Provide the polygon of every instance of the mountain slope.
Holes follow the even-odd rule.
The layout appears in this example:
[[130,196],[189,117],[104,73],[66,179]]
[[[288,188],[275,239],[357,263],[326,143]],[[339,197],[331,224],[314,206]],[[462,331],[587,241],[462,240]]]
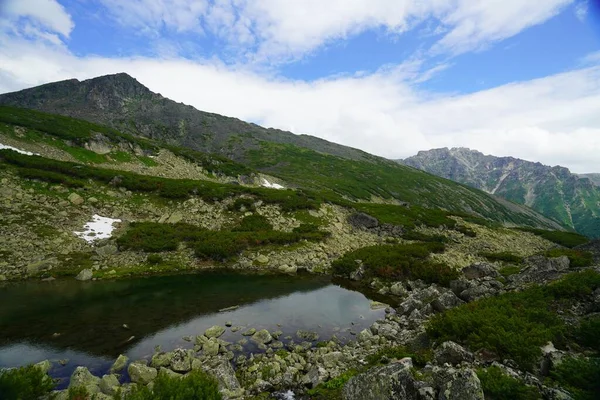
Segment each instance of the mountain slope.
[[588,178],[594,184],[598,186],[600,186],[600,173],[590,173],[586,174],[579,174],[577,175],[583,178]]
[[[74,80],[59,82],[0,96],[0,103],[44,110],[64,115],[74,115],[92,122],[105,122],[122,130],[131,137],[153,139],[156,143],[164,141],[208,152],[218,153],[243,164],[245,168],[279,178],[288,187],[310,190],[331,201],[366,201],[405,202],[422,207],[437,208],[479,216],[513,226],[522,225],[562,230],[560,225],[541,216],[530,209],[506,202],[480,191],[403,166],[391,161],[350,148],[305,135],[298,136],[288,132],[266,129],[231,118],[205,113],[154,94],[128,75],[118,74],[81,82]],[[11,126],[24,125],[43,130],[61,123],[69,126],[70,122],[48,114],[27,115],[22,109],[5,107],[1,110],[0,120]],[[97,126],[82,130],[81,145],[91,148],[96,146]],[[38,120],[45,121],[40,124],[32,124]]]
[[464,148],[443,148],[420,152],[415,156],[405,159],[402,163],[488,192],[520,204],[524,204],[557,221],[591,237],[600,237],[600,187],[593,184],[591,180],[571,173],[568,169],[560,166],[551,167],[536,163],[509,157],[497,157],[483,154],[477,151]]
[[265,141],[295,145],[346,158],[357,160],[367,160],[373,157],[362,151],[333,143],[309,135],[296,135],[292,133],[275,129],[268,129],[237,119],[201,111],[182,103],[178,103],[151,91],[132,77],[123,73],[79,81],[74,79],[47,84],[17,92],[0,95],[0,104],[35,109],[41,111],[78,118],[112,127],[122,132],[159,140],[205,152],[219,153],[234,159],[242,159],[247,148],[258,148],[260,141]]

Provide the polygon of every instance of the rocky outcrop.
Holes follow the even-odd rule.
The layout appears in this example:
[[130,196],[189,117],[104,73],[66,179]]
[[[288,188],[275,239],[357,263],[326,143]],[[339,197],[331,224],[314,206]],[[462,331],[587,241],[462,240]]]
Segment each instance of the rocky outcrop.
[[351,378],[344,387],[342,393],[343,400],[393,400],[397,399],[418,400],[418,387],[416,382],[410,371],[410,367],[405,364],[399,363],[395,363],[390,365],[381,367],[377,367]]

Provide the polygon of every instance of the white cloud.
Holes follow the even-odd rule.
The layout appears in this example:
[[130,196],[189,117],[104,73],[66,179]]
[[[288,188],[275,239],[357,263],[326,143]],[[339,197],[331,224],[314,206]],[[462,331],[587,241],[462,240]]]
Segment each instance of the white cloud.
[[76,57],[64,49],[17,40],[0,38],[0,93],[48,82],[76,77],[82,79],[110,73],[127,72],[154,91],[174,100],[190,104],[199,109],[259,122],[264,125],[313,135],[391,158],[403,158],[425,149],[448,146],[466,146],[497,155],[509,155],[553,165],[564,165],[576,172],[600,172],[600,115],[597,111],[600,104],[600,67],[596,66],[526,82],[519,82],[467,95],[444,95],[419,92],[412,83],[419,79],[410,66],[383,69],[370,75],[342,76],[310,82],[277,78],[215,63],[197,63],[180,59]]
[[[0,19],[7,21],[14,22],[21,18],[28,18],[38,24],[39,28],[33,28],[29,25],[29,32],[24,33],[29,34],[34,33],[35,36],[41,36],[49,34],[41,31],[41,29],[60,34],[65,37],[69,36],[74,27],[71,17],[66,11],[64,7],[55,0],[4,0],[0,5]],[[55,34],[50,40],[55,41]],[[35,33],[31,30],[35,29]]]
[[588,9],[589,5],[587,0],[582,0],[576,5],[575,10],[575,14],[578,19],[583,22],[586,18],[588,13]]
[[491,43],[512,36],[533,25],[541,23],[555,15],[572,0],[525,1],[521,0],[362,0],[201,0],[100,0],[110,11],[113,16],[125,26],[136,27],[155,34],[164,28],[180,31],[208,31],[227,41],[233,47],[237,47],[241,54],[255,61],[283,61],[300,58],[336,40],[344,39],[368,30],[382,29],[391,35],[397,35],[412,29],[422,22],[427,21],[431,33],[442,37],[432,50],[437,53],[458,53],[479,49]]

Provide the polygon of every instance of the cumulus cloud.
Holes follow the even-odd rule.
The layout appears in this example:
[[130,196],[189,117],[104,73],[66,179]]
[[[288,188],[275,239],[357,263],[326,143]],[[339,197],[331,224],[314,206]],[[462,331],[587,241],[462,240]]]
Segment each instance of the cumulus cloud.
[[209,32],[225,40],[248,59],[256,61],[286,61],[300,58],[333,41],[343,39],[373,29],[382,29],[390,35],[397,35],[412,29],[423,22],[427,21],[433,34],[440,38],[432,52],[456,54],[481,48],[493,42],[512,36],[529,27],[544,22],[574,0],[546,0],[542,1],[500,0],[475,1],[471,0],[332,0],[199,0],[99,0],[119,22],[126,26],[133,26],[155,34],[165,28],[178,31],[195,31]]
[[600,103],[600,66],[594,66],[530,81],[514,83],[466,95],[441,95],[416,90],[414,82],[421,79],[410,66],[387,68],[371,74],[325,78],[316,81],[288,80],[214,62],[200,63],[182,59],[79,57],[62,48],[15,39],[0,38],[0,92],[11,91],[52,81],[74,78],[85,79],[109,73],[127,72],[154,91],[174,100],[190,104],[199,109],[236,117],[264,125],[313,135],[391,158],[404,158],[422,150],[438,147],[466,146],[495,155],[509,155],[553,165],[564,165],[576,172],[600,172],[600,115],[597,111]]
[[10,25],[15,29],[15,24],[21,19],[27,19],[30,21],[25,24],[25,29],[24,34],[45,38],[56,43],[58,37],[51,33],[56,33],[68,38],[74,27],[74,23],[64,7],[55,0],[5,0],[0,3],[0,20],[2,20],[4,26]]

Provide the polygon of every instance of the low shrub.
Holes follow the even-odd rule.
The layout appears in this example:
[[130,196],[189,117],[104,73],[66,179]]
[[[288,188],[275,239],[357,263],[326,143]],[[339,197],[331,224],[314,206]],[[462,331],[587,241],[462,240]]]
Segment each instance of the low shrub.
[[587,267],[592,265],[593,261],[593,257],[592,253],[586,251],[582,251],[570,249],[559,248],[555,248],[547,251],[545,254],[546,257],[556,257],[567,256],[570,261],[570,267],[575,268],[582,268]]
[[32,365],[13,369],[0,370],[0,397],[4,400],[24,400],[37,399],[47,394],[54,389],[55,385],[51,378],[38,367]]
[[221,400],[223,396],[219,393],[217,381],[200,370],[194,370],[182,378],[170,377],[165,374],[161,374],[154,380],[153,389],[151,390],[146,386],[138,386],[130,393],[123,396],[123,400]]
[[232,231],[237,232],[252,232],[269,231],[273,230],[273,227],[266,217],[256,214],[255,214],[244,217],[238,226],[232,229]]
[[411,358],[416,366],[422,367],[426,365],[432,358],[431,350],[429,349],[413,352],[402,346],[398,346],[394,347],[388,347],[380,349],[379,351],[366,357],[365,361],[371,366],[386,364],[395,359],[401,359],[407,357]]
[[472,230],[472,229],[465,226],[460,225],[456,225],[454,228],[454,230],[459,232],[468,237],[475,237],[477,236],[475,231]]
[[311,399],[318,400],[342,400],[342,390],[345,384],[353,377],[359,373],[356,369],[351,369],[328,381],[320,384],[314,388],[307,391],[307,393]]
[[163,258],[159,255],[155,254],[152,254],[148,255],[146,260],[147,262],[148,263],[152,265],[157,265],[162,263],[163,262]]
[[486,399],[495,400],[533,400],[542,399],[539,391],[534,387],[526,385],[521,381],[508,375],[500,368],[495,366],[485,369],[481,369],[477,370],[477,375],[481,382],[484,393]]
[[564,360],[551,371],[550,376],[561,386],[568,390],[572,395],[575,400],[593,400],[597,399],[600,392],[600,358],[576,358],[572,357]]
[[402,238],[406,240],[416,241],[429,242],[435,242],[444,243],[448,240],[445,236],[441,235],[429,235],[418,232],[413,230],[409,230],[402,235]]
[[457,271],[445,265],[436,263],[427,259],[431,253],[439,253],[444,251],[444,245],[437,242],[421,243],[390,245],[378,245],[362,248],[348,253],[332,263],[332,267],[335,274],[344,276],[348,276],[358,268],[357,260],[362,260],[367,275],[393,280],[412,279],[421,279],[426,282],[447,285],[452,280],[458,277]]
[[228,206],[228,210],[233,211],[240,211],[238,212],[247,211],[254,211],[255,209],[255,200],[251,198],[243,197],[241,197],[236,199],[233,203]]
[[543,289],[556,300],[563,299],[572,299],[583,298],[590,295],[596,289],[600,288],[600,274],[592,270],[587,270],[579,272],[573,273],[567,275],[562,279],[548,285]]
[[596,316],[582,321],[576,335],[576,338],[579,343],[584,346],[595,350],[600,356],[600,316]]
[[502,276],[506,277],[517,274],[521,272],[521,267],[517,266],[508,266],[500,269],[499,272]]
[[523,261],[523,257],[514,254],[509,252],[502,252],[492,253],[487,252],[479,254],[486,258],[490,261],[499,261],[517,264],[519,264]]
[[590,241],[586,236],[574,232],[554,231],[545,230],[532,228],[521,227],[516,229],[527,232],[529,232],[565,247],[572,248],[576,246],[584,244]]

